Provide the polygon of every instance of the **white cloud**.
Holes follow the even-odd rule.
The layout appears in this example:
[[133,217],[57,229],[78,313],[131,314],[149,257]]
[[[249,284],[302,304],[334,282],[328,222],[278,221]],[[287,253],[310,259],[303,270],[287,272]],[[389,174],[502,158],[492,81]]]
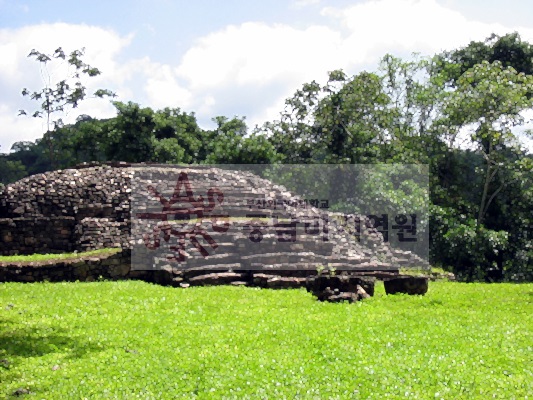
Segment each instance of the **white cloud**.
[[252,90],[258,90],[258,96],[269,96],[272,102],[266,108],[247,111],[248,121],[253,124],[262,122],[261,117],[277,118],[283,106],[283,100],[290,95],[303,83],[315,79],[324,82],[328,71],[340,68],[354,74],[364,66],[375,65],[386,52],[408,57],[413,51],[428,55],[465,45],[472,40],[483,40],[493,32],[501,34],[518,29],[526,38],[533,35],[533,30],[471,21],[459,13],[442,6],[432,0],[382,0],[364,2],[345,8],[323,8],[321,14],[330,20],[330,24],[299,29],[286,25],[269,25],[257,22],[234,25],[200,38],[186,53],[176,71],[180,78],[186,81],[191,92],[216,97],[217,105],[225,100],[216,96],[224,88],[230,98],[236,87],[248,87]]
[[[118,94],[118,100],[139,102],[144,106],[150,106],[155,108],[176,107],[186,108],[193,105],[190,91],[179,84],[177,75],[172,66],[152,61],[149,57],[132,58],[119,63],[118,57],[130,43],[134,39],[133,35],[122,36],[111,30],[93,26],[59,23],[30,26],[19,29],[0,29],[0,119],[0,151],[8,151],[15,141],[34,140],[42,135],[47,129],[42,119],[35,119],[28,117],[17,117],[19,108],[32,112],[38,108],[39,104],[21,96],[21,89],[26,86],[30,91],[39,90],[44,86],[38,62],[27,57],[32,49],[49,54],[60,46],[67,52],[84,47],[86,51],[83,60],[101,71],[101,75],[86,79],[87,93],[93,93],[96,88],[110,89]],[[63,115],[55,115],[62,118],[64,122],[73,122],[78,115],[86,114],[99,118],[108,118],[116,114],[115,109],[107,100],[86,98],[79,107]],[[57,63],[50,63],[50,71],[53,75],[52,84],[67,76],[67,64],[57,67]]]
[[340,56],[338,50],[341,44],[341,34],[330,28],[321,26],[311,27],[305,30],[299,30],[286,25],[267,25],[263,23],[246,23],[239,26],[230,26],[223,30],[209,35],[198,40],[197,44],[186,53],[181,64],[177,69],[177,73],[189,82],[192,89],[202,89],[230,84],[241,85],[252,84],[264,87],[273,81],[289,77],[303,79],[313,76],[338,63]]
[[[178,65],[169,65],[140,54],[119,62],[119,53],[122,57],[135,36],[122,36],[108,29],[87,25],[48,24],[0,30],[0,141],[3,151],[16,135],[20,138],[34,139],[39,136],[27,134],[30,129],[27,120],[14,117],[23,104],[19,94],[22,86],[40,87],[41,81],[34,62],[25,57],[33,47],[46,52],[55,50],[50,43],[68,50],[85,46],[87,61],[101,69],[103,74],[92,81],[91,86],[114,89],[122,101],[135,101],[154,108],[179,107],[186,111],[195,111],[199,120],[204,122],[217,115],[245,115],[250,126],[276,118],[283,107],[284,100],[305,82],[313,80],[325,82],[328,71],[341,68],[350,74],[357,73],[363,68],[374,68],[381,57],[387,52],[406,57],[412,52],[420,52],[425,55],[465,45],[472,40],[482,40],[493,32],[501,34],[517,30],[525,40],[533,41],[533,29],[473,21],[433,0],[381,0],[361,2],[344,8],[322,8],[323,24],[297,28],[288,24],[268,24],[261,22],[249,22],[238,25],[230,25],[197,39],[185,53]],[[79,111],[98,117],[111,116],[114,108],[105,102],[88,102]],[[296,0],[301,6],[319,3],[314,0]],[[32,132],[41,130],[33,127]]]
[[7,78],[20,82],[26,79],[35,69],[35,61],[30,60],[26,57],[33,48],[45,53],[52,53],[59,45],[67,52],[77,49],[86,48],[85,60],[90,64],[94,64],[104,70],[112,70],[115,66],[113,59],[118,52],[131,41],[132,37],[123,38],[112,31],[97,27],[85,25],[73,25],[62,23],[45,24],[30,26],[19,29],[0,29],[0,45],[6,47],[11,50],[5,58],[3,54],[2,70],[0,70],[5,78],[4,73],[8,72]]
[[[99,68],[103,74],[85,82],[89,93],[100,87],[115,89],[120,88],[120,77],[115,59],[120,50],[130,42],[133,37],[122,37],[112,31],[93,26],[58,23],[29,26],[19,29],[0,29],[0,51],[2,55],[0,63],[0,86],[2,90],[0,96],[0,143],[2,151],[7,151],[15,141],[33,140],[41,136],[46,129],[42,119],[17,117],[18,109],[27,109],[30,113],[39,108],[39,103],[21,97],[21,88],[26,87],[31,91],[39,91],[44,85],[43,79],[48,77],[40,72],[40,64],[32,58],[27,57],[32,48],[44,53],[52,53],[60,45],[66,53],[86,47],[84,61]],[[73,112],[59,116],[70,123],[80,114],[88,114],[100,117],[108,117],[114,114],[114,108],[107,102],[88,98]],[[52,84],[66,77],[67,69],[66,63],[59,65],[51,62],[49,71],[52,76]]]
[[17,69],[17,65],[16,60],[18,55],[18,51],[16,43],[12,42],[7,42],[0,45],[0,53],[2,56],[0,59],[0,70],[5,77],[11,80],[19,75],[19,71]]
[[[282,105],[285,98],[304,82],[323,77],[327,71],[343,66],[345,57],[339,50],[342,45],[342,37],[340,33],[325,26],[313,26],[304,30],[296,29],[287,25],[269,25],[262,23],[246,23],[238,26],[231,26],[202,38],[185,54],[181,63],[176,71],[180,78],[187,82],[189,89],[201,99],[215,99],[208,104],[204,101],[196,103],[198,113],[212,111],[211,116],[221,114],[216,112],[216,106],[225,105],[224,111],[230,115],[246,115],[251,125],[259,124],[265,121],[259,119],[267,116],[275,119],[281,110],[265,113],[264,99],[269,99],[272,103],[266,105],[269,109]],[[228,103],[237,92],[242,95],[244,91],[248,92],[247,96],[255,97],[258,108],[249,103],[246,110],[228,107]],[[236,104],[242,104],[242,100],[234,99]]]
[[[344,9],[324,8],[321,14],[331,17],[340,21],[344,29],[349,32],[343,43],[343,51],[357,54],[356,62],[375,62],[387,52],[408,54],[412,52],[418,52],[428,55],[444,50],[466,45],[472,40],[483,40],[492,33],[504,34],[510,31],[509,27],[498,24],[490,24],[468,20],[458,12],[447,8],[432,0],[381,0],[362,3]],[[533,33],[531,30],[526,30],[527,35]]]
[[40,120],[27,118],[17,117],[16,114],[12,108],[5,104],[0,104],[0,126],[2,130],[0,136],[0,152],[6,152],[10,150],[12,144],[17,141],[32,141],[43,133]]
[[171,66],[151,61],[147,56],[142,59],[133,61],[127,64],[124,69],[130,78],[140,79],[143,83],[143,96],[148,103],[144,105],[149,105],[156,108],[175,107],[186,108],[190,106],[192,102],[192,96],[190,91],[182,86],[178,81],[178,77]]

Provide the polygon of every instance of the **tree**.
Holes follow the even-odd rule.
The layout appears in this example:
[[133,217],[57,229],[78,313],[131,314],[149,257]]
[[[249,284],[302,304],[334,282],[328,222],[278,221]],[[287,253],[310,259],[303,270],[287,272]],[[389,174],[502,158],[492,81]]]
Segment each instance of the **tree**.
[[156,111],[153,118],[155,123],[154,132],[154,143],[155,161],[169,163],[198,163],[205,159],[207,146],[210,141],[210,135],[199,127],[194,113],[188,113],[184,112],[179,108],[164,108],[166,109]]
[[[56,114],[62,114],[70,108],[77,108],[80,102],[86,98],[86,88],[82,82],[82,76],[93,77],[101,74],[100,70],[85,63],[82,58],[86,49],[76,50],[67,55],[60,46],[51,54],[43,53],[34,49],[29,53],[28,57],[33,58],[40,63],[41,75],[43,79],[44,87],[36,91],[31,91],[26,88],[22,90],[22,96],[29,96],[31,100],[40,102],[38,109],[31,113],[32,118],[46,118],[46,132],[43,137],[48,146],[48,151],[51,165],[54,169],[56,165],[54,146],[54,140],[50,137],[52,130],[63,125],[62,118],[55,118]],[[52,82],[52,75],[48,67],[52,61],[66,64],[69,70],[65,78],[57,82]],[[110,90],[99,89],[94,92],[95,97],[116,96]],[[19,110],[19,115],[29,115],[25,110]]]
[[46,154],[46,150],[42,140],[38,139],[34,142],[26,141],[14,143],[11,148],[11,153],[6,155],[6,159],[12,161],[21,163],[25,168],[27,175],[31,175],[44,172],[50,170],[51,166],[50,162]]
[[440,71],[438,72],[445,72],[447,82],[455,85],[459,79],[465,72],[484,61],[491,63],[497,61],[501,62],[503,67],[512,67],[519,73],[523,73],[529,75],[533,75],[533,45],[522,41],[519,34],[516,32],[501,36],[494,34],[490,35],[484,42],[474,41],[471,42],[465,47],[444,52],[436,56]]
[[[519,204],[531,205],[528,199],[522,196],[524,182],[530,182],[532,167],[517,139],[516,127],[524,123],[523,111],[531,108],[531,76],[517,71],[510,64],[516,64],[525,71],[532,57],[523,59],[524,54],[529,54],[531,46],[520,41],[518,35],[507,35],[502,39],[479,48],[471,44],[468,51],[455,50],[446,60],[439,56],[419,62],[405,62],[387,55],[382,62],[385,89],[396,109],[390,131],[395,151],[391,151],[392,160],[404,162],[424,162],[430,164],[431,200],[431,251],[433,262],[454,266],[455,272],[464,273],[470,279],[482,277],[486,270],[495,266],[500,269],[524,271],[525,257],[517,257],[526,249],[528,218]],[[459,146],[459,140],[468,129],[470,141],[474,148],[467,150]],[[506,63],[495,61],[490,63],[482,58],[505,57]],[[519,47],[523,52],[508,50]],[[466,67],[474,57],[477,61]]]
[[[521,41],[518,34],[492,38],[484,43],[471,44],[467,50],[460,49],[431,58],[406,61],[386,54],[377,73],[363,72],[349,79],[341,70],[332,72],[326,85],[322,86],[314,81],[305,85],[286,101],[286,109],[280,120],[264,125],[264,129],[278,152],[290,163],[379,163],[430,164],[431,207],[430,242],[433,263],[450,266],[472,279],[495,265],[500,269],[523,271],[528,259],[530,241],[527,230],[530,224],[532,163],[517,141],[516,127],[524,123],[523,112],[532,107],[532,46]],[[370,169],[377,178],[366,179],[380,184],[369,184],[360,197],[373,196],[394,205],[413,204],[424,197],[418,187],[405,179],[405,192],[389,190],[390,182],[379,177],[379,169]],[[462,142],[468,129],[471,148],[465,149]],[[348,192],[340,184],[329,197]]]
[[356,163],[373,162],[379,157],[380,145],[385,139],[390,120],[389,97],[384,93],[381,78],[373,73],[363,72],[353,77],[348,77],[340,70],[330,72],[328,82],[324,87],[315,82],[307,83],[290,98],[286,100],[286,109],[282,115],[281,120],[265,125],[264,129],[270,137],[277,151],[285,156],[285,162],[294,163]]
[[509,172],[519,165],[522,154],[518,141],[512,128],[525,122],[522,112],[533,107],[533,101],[528,95],[533,89],[533,76],[518,72],[512,67],[505,67],[498,61],[491,63],[484,61],[464,73],[457,82],[457,87],[446,107],[446,112],[451,120],[461,128],[470,126],[471,133],[470,138],[484,158],[485,162],[483,185],[477,216],[477,227],[481,225],[491,203],[508,182],[509,174],[496,182],[497,174]]
[[106,159],[111,160],[131,162],[144,162],[153,161],[154,149],[154,129],[156,125],[154,121],[154,111],[150,108],[141,108],[138,104],[130,102],[126,103],[118,102],[113,102],[114,105],[117,109],[117,117],[112,120],[108,126],[107,139],[105,146]]
[[0,154],[0,190],[2,189],[2,185],[14,182],[24,177],[27,172],[24,165],[18,160],[13,161],[9,159],[7,154]]
[[247,134],[247,126],[243,118],[236,117],[231,120],[223,116],[218,116],[212,119],[217,125],[217,129],[210,135],[211,139],[207,146],[207,155],[205,161],[206,164],[270,164],[277,162],[277,155],[274,147],[265,136],[257,133]]

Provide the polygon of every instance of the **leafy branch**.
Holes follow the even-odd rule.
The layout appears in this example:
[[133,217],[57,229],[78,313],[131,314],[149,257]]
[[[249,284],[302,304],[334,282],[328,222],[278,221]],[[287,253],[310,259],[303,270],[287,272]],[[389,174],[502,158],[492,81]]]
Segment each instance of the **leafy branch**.
[[[67,54],[60,46],[51,54],[47,54],[34,49],[29,53],[28,57],[33,58],[40,64],[44,87],[35,91],[31,91],[26,88],[22,88],[22,96],[27,97],[40,103],[39,107],[35,111],[31,112],[21,109],[17,115],[30,115],[35,118],[46,118],[46,130],[45,139],[47,143],[51,165],[54,169],[55,162],[53,141],[50,134],[52,130],[62,126],[63,122],[61,118],[54,119],[53,115],[57,113],[64,113],[68,109],[75,109],[87,96],[86,88],[82,82],[82,76],[93,77],[101,74],[100,70],[84,62],[82,58],[85,54],[85,49],[75,50]],[[47,67],[53,60],[66,62],[70,71],[73,67],[73,72],[66,73],[68,77],[52,84],[52,76]],[[106,89],[97,89],[93,95],[98,98],[111,97],[116,97],[115,93]]]

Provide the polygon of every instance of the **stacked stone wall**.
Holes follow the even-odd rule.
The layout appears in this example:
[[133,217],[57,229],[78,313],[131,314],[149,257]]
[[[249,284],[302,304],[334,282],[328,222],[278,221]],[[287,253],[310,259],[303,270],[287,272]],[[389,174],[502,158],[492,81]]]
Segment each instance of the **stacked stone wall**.
[[129,235],[129,225],[126,221],[120,222],[107,218],[92,218],[88,217],[83,219],[76,225],[73,239],[77,250],[82,251],[87,251],[105,248],[126,248],[130,245],[128,241]]
[[0,195],[0,255],[59,253],[64,252],[82,251],[113,247],[127,248],[129,239],[130,201],[129,196],[131,171],[123,168],[114,168],[107,166],[98,166],[90,168],[62,170],[28,177],[5,187]]
[[39,253],[54,253],[71,252],[76,250],[76,246],[73,242],[73,232],[76,225],[76,220],[72,217],[46,217],[40,216],[31,218],[24,217],[18,218],[6,218],[0,219],[0,251],[2,255],[23,255]]
[[138,277],[142,279],[143,275],[139,273],[130,275],[130,255],[128,251],[122,251],[107,256],[93,257],[87,257],[80,259],[60,261],[40,262],[24,262],[0,263],[0,282],[43,282],[47,281],[51,282],[70,281],[94,281],[100,279],[124,279]]
[[[233,272],[222,269],[214,270],[183,270],[170,267],[165,267],[159,270],[143,271],[131,270],[131,250],[123,250],[114,253],[96,257],[86,257],[78,259],[59,261],[0,263],[0,282],[21,282],[25,283],[70,281],[91,282],[101,280],[142,280],[147,282],[178,287],[222,285],[248,286],[272,289],[286,289],[306,287],[316,272],[310,271],[278,270],[269,272],[255,271],[245,271]],[[352,274],[349,279],[366,282],[365,290],[372,295],[375,278],[359,276]]]
[[[149,172],[150,179],[165,178],[168,169],[155,166],[107,165],[90,164],[76,169],[63,170],[31,176],[6,186],[0,194],[0,255],[70,252],[113,247],[119,247],[126,251],[131,249],[131,195],[147,188],[146,182],[141,182],[143,187],[132,187],[132,178],[139,167]],[[302,235],[299,243],[280,243],[276,233],[266,233],[260,247],[254,247],[243,228],[220,238],[213,234],[218,243],[216,253],[209,256],[210,263],[199,257],[191,258],[188,267],[206,272],[223,270],[254,269],[273,272],[291,269],[293,276],[298,271],[307,269],[313,271],[326,264],[337,270],[348,268],[364,271],[397,271],[400,266],[412,265],[421,262],[411,254],[399,252],[378,240],[374,246],[365,248],[353,241],[341,227],[333,225],[330,231],[332,240],[309,251],[305,243],[316,242],[316,237]],[[221,170],[216,168],[195,166],[181,168],[187,170],[198,194],[206,194],[211,188],[216,187],[222,190],[228,205],[227,211],[233,216],[245,215],[247,208],[235,208],[236,200],[244,196],[262,199],[275,197],[289,202],[295,197],[285,189],[248,172]],[[283,209],[289,217],[300,218],[299,211],[288,206]],[[64,277],[80,277],[67,262]],[[313,213],[326,216],[334,222],[333,214],[314,208]],[[130,253],[122,254],[126,264],[131,265]],[[157,200],[151,199],[152,207],[159,207]],[[163,260],[155,269],[161,269],[167,261]],[[153,269],[153,265],[141,265],[136,267]],[[95,274],[106,276],[98,267]],[[176,185],[170,180],[166,180],[169,185]]]

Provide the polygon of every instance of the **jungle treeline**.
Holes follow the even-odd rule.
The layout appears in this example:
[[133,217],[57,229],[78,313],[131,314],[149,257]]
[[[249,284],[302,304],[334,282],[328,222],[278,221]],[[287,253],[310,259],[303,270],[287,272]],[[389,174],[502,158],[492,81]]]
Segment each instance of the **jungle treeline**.
[[109,119],[96,119],[83,114],[71,125],[58,124],[34,142],[17,142],[8,153],[0,155],[0,182],[7,184],[26,176],[91,161],[155,162],[178,164],[428,164],[430,173],[430,254],[432,264],[452,271],[465,280],[483,279],[489,274],[516,281],[533,280],[533,156],[521,143],[520,138],[531,134],[524,128],[526,111],[533,109],[533,46],[513,33],[502,36],[493,35],[485,40],[429,57],[415,57],[405,60],[389,55],[384,56],[376,71],[349,76],[341,70],[331,71],[327,81],[323,86],[315,81],[306,83],[289,98],[278,119],[253,128],[248,126],[244,117],[217,116],[213,118],[216,128],[208,130],[200,128],[194,113],[171,107],[155,110],[130,102],[113,101],[118,115]]

